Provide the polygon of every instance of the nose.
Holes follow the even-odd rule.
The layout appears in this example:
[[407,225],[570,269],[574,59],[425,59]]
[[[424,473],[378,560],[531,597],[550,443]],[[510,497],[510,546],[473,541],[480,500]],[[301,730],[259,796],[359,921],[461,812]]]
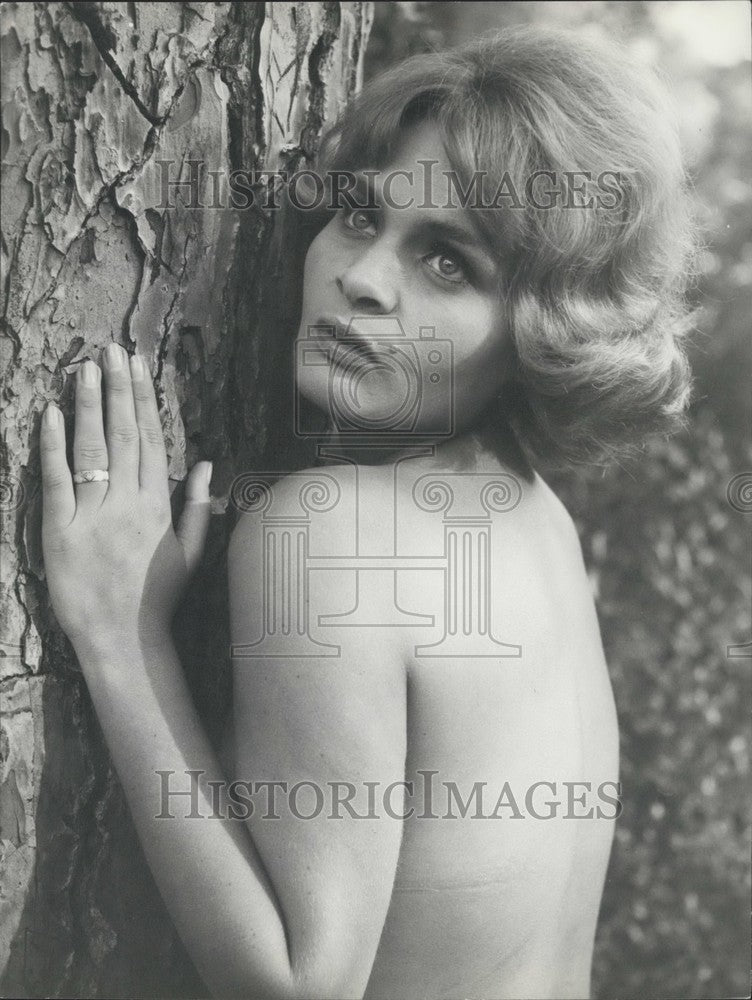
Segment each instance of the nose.
[[394,263],[388,259],[389,255],[386,247],[380,248],[373,246],[343,266],[336,280],[337,287],[347,300],[353,310],[360,313],[379,315],[395,312],[399,302],[397,276]]

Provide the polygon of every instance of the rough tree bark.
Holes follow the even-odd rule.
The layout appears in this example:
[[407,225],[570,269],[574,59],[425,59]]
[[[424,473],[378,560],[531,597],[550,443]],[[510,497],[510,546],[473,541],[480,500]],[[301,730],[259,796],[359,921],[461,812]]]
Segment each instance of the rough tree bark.
[[[219,199],[228,204],[226,176],[235,169],[298,169],[310,164],[325,122],[332,119],[358,83],[372,11],[367,3],[4,3],[2,13],[2,248],[4,412],[2,431],[2,645],[0,652],[3,757],[0,809],[2,860],[0,967],[2,996],[200,995],[205,992],[181,947],[148,872],[72,651],[57,627],[47,599],[40,545],[38,421],[47,399],[61,403],[71,430],[72,381],[79,364],[114,339],[149,359],[159,392],[172,479],[178,486],[195,460],[213,459],[215,506],[206,561],[178,619],[177,637],[199,706],[212,732],[219,732],[226,703],[228,656],[223,560],[229,517],[224,515],[230,483],[242,469],[281,467],[294,459],[286,451],[289,322],[278,280],[280,257],[270,253],[275,211],[219,209],[212,184],[219,183]],[[191,189],[168,189],[176,209],[164,209],[162,178],[190,180],[190,160],[199,160],[220,179],[202,173],[201,208],[190,208]]]

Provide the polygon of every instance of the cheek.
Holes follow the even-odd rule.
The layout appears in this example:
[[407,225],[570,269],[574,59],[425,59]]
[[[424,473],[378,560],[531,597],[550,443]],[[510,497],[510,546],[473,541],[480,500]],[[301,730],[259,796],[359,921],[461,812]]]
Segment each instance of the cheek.
[[503,328],[499,322],[487,335],[465,350],[461,349],[455,356],[455,384],[459,396],[465,398],[469,397],[481,405],[502,386],[508,375],[506,340]]
[[481,303],[471,307],[466,307],[457,317],[457,322],[454,327],[455,335],[451,338],[454,343],[455,362],[459,366],[470,369],[481,369],[487,365],[493,366],[501,362],[504,356],[506,339],[505,325],[499,306],[495,302],[491,304]]
[[302,300],[304,310],[309,307],[312,302],[315,298],[317,290],[321,285],[320,268],[321,255],[316,245],[316,240],[310,245],[306,254],[303,265],[302,278]]
[[336,248],[329,232],[330,227],[335,220],[331,220],[313,240],[307,252],[304,265],[304,280],[306,284],[306,292],[310,291],[313,284],[317,284],[331,278],[336,268]]
[[304,290],[307,298],[320,278],[320,274],[323,258],[319,241],[320,235],[313,242],[309,248],[305,258],[303,276],[304,274]]

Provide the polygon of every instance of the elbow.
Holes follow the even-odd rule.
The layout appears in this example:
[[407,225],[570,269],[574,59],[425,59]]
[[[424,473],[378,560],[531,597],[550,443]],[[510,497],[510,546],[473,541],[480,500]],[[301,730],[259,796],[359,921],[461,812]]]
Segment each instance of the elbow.
[[298,981],[293,977],[284,983],[259,983],[257,977],[245,981],[241,984],[235,983],[229,987],[224,979],[220,982],[215,982],[210,988],[211,995],[219,1000],[234,998],[238,1000],[362,1000],[365,990],[361,985],[357,985],[351,980],[343,979],[338,983],[333,980],[337,977],[327,977],[325,981],[312,981],[308,976]]
[[349,967],[343,963],[345,956],[340,954],[326,958],[319,956],[312,962],[306,964],[300,963],[291,969],[291,975],[284,994],[284,1000],[362,1000],[366,990],[370,971],[364,974],[361,962],[348,963]]
[[362,1000],[367,986],[368,977],[343,968],[340,960],[323,961],[318,958],[315,963],[299,964],[297,968],[288,964],[284,969],[270,970],[260,976],[258,966],[242,969],[235,967],[232,971],[225,965],[224,969],[215,969],[213,974],[203,975],[212,996],[220,1000],[236,997],[240,1000]]
[[286,1000],[362,1000],[366,988],[361,984],[357,984],[351,979],[347,977],[341,979],[335,976],[328,976],[326,980],[312,981],[308,978],[292,988],[292,992],[285,994]]

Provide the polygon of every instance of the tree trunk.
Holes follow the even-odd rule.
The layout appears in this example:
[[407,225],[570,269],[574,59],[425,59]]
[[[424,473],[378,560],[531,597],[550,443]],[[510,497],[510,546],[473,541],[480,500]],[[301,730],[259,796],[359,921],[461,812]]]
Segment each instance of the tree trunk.
[[[200,459],[214,460],[212,528],[203,567],[177,618],[175,634],[194,695],[211,734],[219,734],[227,704],[229,660],[224,554],[230,524],[227,497],[233,477],[244,469],[283,467],[297,458],[289,448],[289,303],[281,282],[285,249],[272,253],[279,213],[262,205],[244,211],[229,207],[229,172],[302,168],[310,164],[323,129],[358,85],[372,11],[367,3],[101,3],[5,4],[2,15],[3,271],[2,587],[3,621],[0,661],[3,716],[0,832],[3,857],[0,958],[2,996],[63,996],[206,995],[179,942],[147,869],[72,650],[57,626],[48,603],[40,546],[39,419],[47,399],[62,405],[71,442],[72,380],[79,365],[113,339],[147,357],[158,389],[176,502],[187,468]],[[172,184],[195,179],[199,187]]]

